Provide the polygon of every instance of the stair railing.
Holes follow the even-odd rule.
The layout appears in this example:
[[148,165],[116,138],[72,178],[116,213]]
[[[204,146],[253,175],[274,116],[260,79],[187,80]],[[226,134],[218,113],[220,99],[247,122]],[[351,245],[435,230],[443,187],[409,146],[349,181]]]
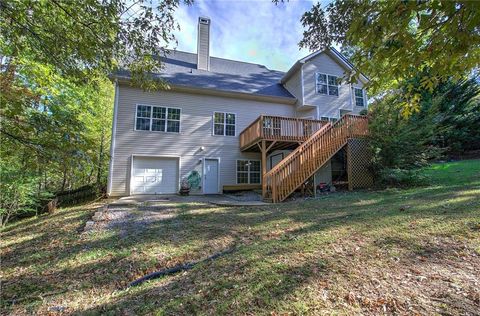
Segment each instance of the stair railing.
[[346,114],[339,120],[333,124],[329,123],[324,126],[313,134],[309,138],[286,157],[263,176],[266,190],[264,197],[269,198],[275,203],[282,201],[286,198],[308,179],[332,157],[337,152],[346,144],[348,138],[364,136],[368,134],[368,119],[364,116]]

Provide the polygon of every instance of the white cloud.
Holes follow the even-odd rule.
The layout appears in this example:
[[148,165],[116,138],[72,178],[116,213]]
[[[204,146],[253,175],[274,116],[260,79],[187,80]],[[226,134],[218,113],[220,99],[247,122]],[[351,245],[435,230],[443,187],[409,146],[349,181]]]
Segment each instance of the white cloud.
[[312,1],[292,1],[282,4],[276,5],[268,0],[260,1],[204,1],[198,0],[191,6],[181,6],[175,14],[181,28],[179,32],[175,33],[178,43],[177,49],[196,53],[197,33],[197,22],[199,16],[206,16],[211,18],[211,52],[212,56],[263,64],[272,69],[287,70],[297,60],[309,54],[308,50],[299,50],[298,43],[301,39],[303,30],[300,20],[301,15],[312,7]]

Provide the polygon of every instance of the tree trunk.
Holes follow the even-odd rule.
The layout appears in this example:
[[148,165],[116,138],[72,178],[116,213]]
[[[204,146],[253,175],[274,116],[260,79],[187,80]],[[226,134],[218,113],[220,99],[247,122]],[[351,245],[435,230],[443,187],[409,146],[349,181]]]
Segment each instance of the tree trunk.
[[64,165],[63,172],[63,177],[61,189],[60,191],[62,192],[65,191],[65,188],[67,180],[67,167],[68,166]]
[[96,182],[98,187],[101,183],[101,179],[103,168],[104,151],[105,135],[105,125],[102,125],[101,136],[99,152],[99,157],[97,169],[97,178]]

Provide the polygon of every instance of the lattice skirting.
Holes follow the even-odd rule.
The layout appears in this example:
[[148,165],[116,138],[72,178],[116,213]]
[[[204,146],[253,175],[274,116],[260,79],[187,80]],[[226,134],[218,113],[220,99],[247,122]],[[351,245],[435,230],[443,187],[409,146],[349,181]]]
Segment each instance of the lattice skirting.
[[369,147],[369,141],[366,139],[358,138],[348,139],[347,148],[347,164],[348,182],[349,190],[372,187],[374,182],[370,167],[372,160],[372,154]]

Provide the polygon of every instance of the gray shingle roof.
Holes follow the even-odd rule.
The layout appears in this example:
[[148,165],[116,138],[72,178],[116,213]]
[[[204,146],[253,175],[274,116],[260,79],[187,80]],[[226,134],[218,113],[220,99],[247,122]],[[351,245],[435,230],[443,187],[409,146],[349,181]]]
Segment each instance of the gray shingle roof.
[[[197,54],[178,51],[171,51],[166,56],[162,58],[164,68],[158,76],[164,79],[171,84],[176,85],[199,88],[203,88],[246,93],[268,96],[294,98],[279,82],[285,73],[280,71],[271,70],[262,65],[213,57],[210,57],[210,71],[196,69],[197,59]],[[127,75],[123,71],[118,75]]]

